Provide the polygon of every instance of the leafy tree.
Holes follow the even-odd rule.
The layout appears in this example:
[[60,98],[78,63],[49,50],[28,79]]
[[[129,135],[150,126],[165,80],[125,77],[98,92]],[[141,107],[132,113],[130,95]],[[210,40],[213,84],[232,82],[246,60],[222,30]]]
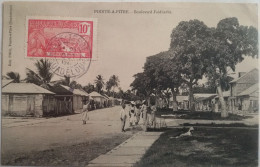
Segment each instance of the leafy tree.
[[169,102],[169,96],[163,96],[161,95],[166,94],[162,92],[167,90],[171,92],[173,99],[173,111],[177,111],[177,102],[176,97],[179,92],[179,87],[181,84],[181,80],[182,82],[181,76],[178,72],[177,69],[177,65],[175,59],[176,57],[169,52],[161,52],[161,53],[148,57],[145,64],[144,69],[144,71],[148,77],[152,79],[152,83],[151,85],[153,89],[154,89],[157,96],[166,97]]
[[218,93],[222,111],[221,112],[222,117],[227,117],[228,115],[222,92],[223,82],[228,76],[228,70],[229,68],[235,71],[235,65],[243,60],[245,55],[246,56],[258,57],[258,33],[256,28],[250,26],[250,27],[239,25],[238,18],[228,18],[221,20],[218,24],[216,28],[211,28],[211,34],[206,38],[204,42],[206,47],[205,51],[201,52],[205,61],[205,65],[208,65],[206,74],[209,79],[210,80],[214,81],[217,88]]
[[75,89],[82,89],[83,88],[81,84],[77,83],[77,81],[73,80],[75,81],[71,81],[69,85],[70,88]]
[[90,93],[94,91],[95,90],[95,86],[93,84],[89,83],[89,84],[83,87],[83,91],[84,90],[88,93]]
[[37,60],[34,64],[36,68],[36,71],[30,70],[32,69],[27,68],[26,75],[26,82],[33,83],[37,85],[39,85],[47,89],[48,87],[48,85],[47,85],[51,80],[53,76],[53,73],[49,72],[51,71],[51,62],[45,59],[39,59],[41,60]]
[[183,21],[179,23],[177,27],[173,29],[171,36],[171,42],[169,51],[173,57],[175,57],[174,61],[176,61],[177,67],[177,72],[175,72],[180,74],[182,78],[182,82],[186,84],[189,88],[189,92],[190,110],[193,111],[195,110],[195,106],[193,92],[193,86],[197,84],[198,80],[202,79],[202,78],[206,71],[206,67],[204,65],[204,60],[201,53],[205,50],[205,45],[204,40],[208,37],[210,33],[210,29],[202,22],[198,20],[192,20],[188,21]]
[[99,74],[96,78],[95,82],[97,91],[99,93],[101,93],[102,89],[104,85],[104,80],[102,76],[100,75]]
[[7,72],[5,78],[8,79],[12,79],[14,83],[20,83],[20,74],[16,72],[10,71],[12,72]]
[[142,73],[138,73],[134,75],[134,81],[129,85],[132,87],[132,91],[135,91],[135,94],[140,97],[144,99],[148,98],[147,99],[149,103],[149,97],[152,92],[153,88],[152,87],[151,77],[150,79],[143,71]]

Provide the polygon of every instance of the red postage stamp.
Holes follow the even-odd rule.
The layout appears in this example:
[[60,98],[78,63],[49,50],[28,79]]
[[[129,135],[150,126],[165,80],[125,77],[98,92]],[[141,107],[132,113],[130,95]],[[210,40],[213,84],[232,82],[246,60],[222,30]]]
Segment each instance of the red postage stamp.
[[93,46],[93,20],[85,21],[87,20],[62,20],[54,19],[56,20],[42,19],[28,19],[27,24],[27,57],[38,57],[61,58],[92,58]]

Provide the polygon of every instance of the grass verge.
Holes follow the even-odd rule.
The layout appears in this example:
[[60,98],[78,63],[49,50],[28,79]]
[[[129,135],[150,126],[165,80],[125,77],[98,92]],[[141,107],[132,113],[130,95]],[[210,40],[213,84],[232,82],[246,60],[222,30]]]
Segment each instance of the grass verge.
[[254,167],[258,166],[258,129],[227,129],[205,128],[201,128],[195,127],[195,129],[192,136],[189,136],[177,138],[175,137],[182,133],[187,132],[188,128],[178,129],[173,129],[166,132],[156,141],[137,164],[135,164],[135,167],[143,167],[147,166],[152,167],[187,167],[194,166],[192,167],[202,166],[209,167],[207,166],[216,167],[240,167],[245,166],[250,167]]
[[170,109],[159,109],[157,113],[156,114],[157,117],[167,118],[182,119],[188,119],[205,120],[232,120],[239,121],[244,119],[251,118],[251,116],[245,116],[233,114],[230,113],[228,117],[224,118],[221,117],[221,113],[219,111],[218,113],[214,112],[204,111],[205,112],[200,111],[196,111],[192,112],[188,111],[173,111]]
[[90,161],[102,154],[106,153],[126,140],[132,136],[132,134],[128,134],[124,133],[124,134],[111,135],[106,138],[100,138],[96,140],[84,143],[67,146],[41,151],[27,153],[19,154],[6,155],[2,153],[2,165],[23,166],[74,166],[72,167],[81,166],[86,166],[88,163]]

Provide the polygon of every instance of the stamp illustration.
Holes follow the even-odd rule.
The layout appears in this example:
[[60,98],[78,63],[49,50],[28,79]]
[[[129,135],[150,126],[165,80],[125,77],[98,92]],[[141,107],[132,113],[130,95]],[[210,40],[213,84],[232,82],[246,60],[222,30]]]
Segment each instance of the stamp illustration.
[[71,18],[73,19],[67,18],[66,20],[57,18],[34,18],[27,18],[27,43],[26,52],[27,58],[46,58],[50,59],[52,63],[51,68],[54,74],[61,76],[79,77],[86,73],[90,66],[91,60],[93,57],[93,41],[94,37],[93,33],[94,29],[94,20],[88,19],[79,19]]
[[74,58],[92,58],[93,38],[93,21],[85,21],[63,20],[48,20],[32,19],[28,19],[28,36],[27,53],[27,57],[39,57]]

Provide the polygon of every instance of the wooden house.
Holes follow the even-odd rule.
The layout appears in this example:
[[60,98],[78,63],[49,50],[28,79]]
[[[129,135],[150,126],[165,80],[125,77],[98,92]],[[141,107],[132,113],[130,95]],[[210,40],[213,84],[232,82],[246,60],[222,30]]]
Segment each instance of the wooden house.
[[78,89],[74,89],[64,85],[60,85],[64,88],[72,93],[72,103],[73,109],[74,111],[81,110],[83,107],[83,101],[87,99],[89,95],[85,92],[81,90]]
[[56,104],[55,113],[57,115],[62,115],[74,113],[73,106],[73,97],[74,97],[72,92],[65,88],[61,85],[49,85],[49,90],[50,90],[55,93]]
[[55,102],[54,93],[32,83],[9,83],[2,86],[2,114],[4,115],[25,116],[30,116],[41,117],[45,115],[50,112],[53,112],[55,109]]

